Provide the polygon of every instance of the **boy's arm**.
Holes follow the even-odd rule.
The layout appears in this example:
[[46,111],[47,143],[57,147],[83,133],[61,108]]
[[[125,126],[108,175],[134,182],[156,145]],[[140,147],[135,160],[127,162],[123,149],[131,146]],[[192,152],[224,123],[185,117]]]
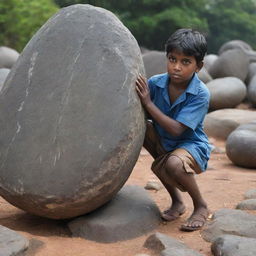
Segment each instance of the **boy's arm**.
[[140,74],[138,78],[136,81],[136,88],[138,95],[140,98],[142,104],[146,110],[155,121],[163,128],[169,133],[174,136],[178,136],[182,134],[187,128],[185,125],[171,118],[166,115],[152,102],[150,97],[150,93],[146,79],[142,76]]

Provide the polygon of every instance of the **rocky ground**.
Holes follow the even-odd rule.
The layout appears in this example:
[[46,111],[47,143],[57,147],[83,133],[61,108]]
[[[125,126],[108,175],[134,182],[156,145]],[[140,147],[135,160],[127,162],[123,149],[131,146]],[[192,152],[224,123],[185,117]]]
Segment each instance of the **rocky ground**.
[[[211,243],[204,241],[199,231],[188,233],[180,232],[179,227],[191,213],[192,209],[192,204],[189,196],[183,192],[185,202],[187,206],[187,212],[179,219],[171,223],[162,222],[155,231],[131,240],[113,243],[98,243],[80,238],[72,238],[66,226],[66,222],[60,221],[50,220],[30,215],[16,208],[1,198],[0,203],[0,224],[18,232],[30,240],[31,245],[26,255],[47,256],[101,256],[105,255],[118,256],[134,256],[137,254],[142,254],[155,255],[150,251],[142,246],[146,240],[152,233],[159,232],[184,242],[188,246],[206,256],[212,255],[210,249]],[[210,210],[214,212],[220,209],[225,208],[234,209],[238,203],[244,199],[244,195],[246,191],[256,188],[256,171],[251,169],[247,169],[234,166],[225,153],[225,142],[212,139],[210,140],[216,147],[216,151],[212,153],[207,172],[196,177],[203,194],[208,203]],[[142,149],[141,153],[127,184],[138,185],[144,187],[148,181],[158,181],[156,177],[150,170],[152,159],[146,150]],[[166,209],[170,203],[166,190],[163,188],[158,191],[150,190],[148,192],[152,198],[157,204],[160,210]]]

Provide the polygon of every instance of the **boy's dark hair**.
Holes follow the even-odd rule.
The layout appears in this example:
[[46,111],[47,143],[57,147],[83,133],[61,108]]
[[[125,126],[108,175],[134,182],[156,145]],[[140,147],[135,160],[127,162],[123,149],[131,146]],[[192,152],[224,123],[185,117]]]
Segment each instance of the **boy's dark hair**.
[[169,38],[167,41],[165,46],[166,54],[167,55],[173,50],[177,50],[182,52],[186,55],[190,56],[194,56],[197,62],[197,63],[203,60],[205,55],[207,51],[207,43],[205,38],[200,32],[190,29],[179,29],[173,33]]

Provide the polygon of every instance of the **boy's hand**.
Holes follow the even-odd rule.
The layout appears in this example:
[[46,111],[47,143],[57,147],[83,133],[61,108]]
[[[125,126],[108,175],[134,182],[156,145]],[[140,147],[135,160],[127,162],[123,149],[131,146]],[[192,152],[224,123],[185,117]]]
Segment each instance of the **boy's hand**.
[[136,90],[138,95],[140,99],[142,104],[145,106],[146,106],[151,103],[150,93],[149,90],[146,78],[141,75],[139,75],[136,81]]

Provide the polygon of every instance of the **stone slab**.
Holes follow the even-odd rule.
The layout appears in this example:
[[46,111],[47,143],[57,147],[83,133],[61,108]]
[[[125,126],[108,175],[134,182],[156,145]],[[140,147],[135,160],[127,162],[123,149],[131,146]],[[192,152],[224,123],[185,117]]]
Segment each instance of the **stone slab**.
[[154,230],[159,224],[161,220],[160,216],[160,212],[153,200],[149,197],[148,193],[141,187],[137,186],[125,185],[120,191],[111,201],[104,206],[91,213],[75,219],[68,223],[68,226],[74,236],[96,241],[107,243],[125,240],[137,237],[145,234],[150,231]]

